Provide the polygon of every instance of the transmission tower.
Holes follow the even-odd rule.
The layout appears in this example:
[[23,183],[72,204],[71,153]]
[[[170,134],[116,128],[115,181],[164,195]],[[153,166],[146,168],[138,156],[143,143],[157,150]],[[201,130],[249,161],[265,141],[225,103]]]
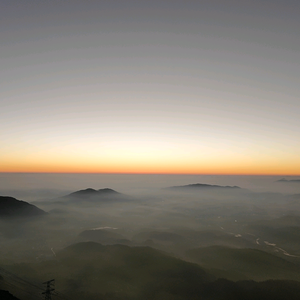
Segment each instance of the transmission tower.
[[55,289],[54,288],[54,283],[55,279],[54,279],[47,281],[42,284],[46,284],[46,288],[45,292],[41,293],[45,295],[45,300],[51,300],[52,293]]

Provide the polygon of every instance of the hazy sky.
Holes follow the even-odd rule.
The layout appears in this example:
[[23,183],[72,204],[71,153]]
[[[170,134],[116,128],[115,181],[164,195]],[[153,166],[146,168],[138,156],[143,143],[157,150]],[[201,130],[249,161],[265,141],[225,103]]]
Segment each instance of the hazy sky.
[[66,1],[0,0],[0,172],[129,172],[281,174],[300,174],[300,1],[254,0],[250,1],[152,0]]

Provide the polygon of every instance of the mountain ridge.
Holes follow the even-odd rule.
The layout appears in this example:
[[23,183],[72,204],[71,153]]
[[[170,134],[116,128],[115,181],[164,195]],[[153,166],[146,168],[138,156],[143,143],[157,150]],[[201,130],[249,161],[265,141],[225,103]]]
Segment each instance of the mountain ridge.
[[167,189],[210,189],[208,188],[217,189],[242,189],[238,186],[227,186],[215,185],[199,183],[195,183],[197,184],[191,184],[179,186],[172,186]]
[[102,195],[115,195],[119,194],[119,195],[121,194],[117,192],[114,190],[109,188],[105,188],[97,190],[92,188],[87,188],[87,189],[75,191],[75,192],[69,194],[69,195],[63,197],[78,197],[85,196]]
[[0,217],[28,217],[46,215],[47,213],[41,209],[32,204],[29,203],[25,201],[19,200],[15,198],[8,196],[0,196]]

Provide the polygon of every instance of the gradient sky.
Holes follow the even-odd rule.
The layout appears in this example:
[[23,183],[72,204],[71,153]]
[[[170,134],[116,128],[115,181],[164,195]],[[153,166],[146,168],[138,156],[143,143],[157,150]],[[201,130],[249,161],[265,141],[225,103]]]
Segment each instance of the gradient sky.
[[255,0],[251,1],[152,0],[148,1],[114,0],[104,1],[80,0],[64,1],[0,0],[0,172],[80,172],[230,174],[300,174],[300,1]]

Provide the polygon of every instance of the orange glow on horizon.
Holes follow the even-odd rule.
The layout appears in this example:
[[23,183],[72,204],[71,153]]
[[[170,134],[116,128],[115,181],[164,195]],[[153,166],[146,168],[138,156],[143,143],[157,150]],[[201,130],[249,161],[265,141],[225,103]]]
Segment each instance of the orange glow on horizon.
[[42,153],[28,154],[21,156],[9,154],[0,163],[0,173],[85,173],[118,174],[183,174],[198,175],[202,174],[211,175],[278,175],[289,176],[287,175],[299,176],[300,164],[299,158],[291,156],[279,159],[274,156],[252,156],[244,154],[232,153],[220,155],[219,153],[207,153],[203,154],[195,153],[183,155],[172,155],[172,152],[165,154],[142,153],[140,156],[133,154],[120,151],[120,155],[115,154],[111,155],[97,155],[87,152],[85,156],[81,156],[76,153],[67,153],[59,152],[46,154]]
[[172,168],[157,168],[159,167],[145,168],[140,167],[126,168],[118,167],[110,168],[73,166],[67,166],[63,167],[57,166],[18,166],[7,168],[1,168],[0,173],[56,173],[101,174],[141,174],[182,175],[242,175],[281,176],[300,176],[299,169],[285,168],[254,168],[256,167],[249,168],[243,167],[228,169],[224,169],[213,167],[197,167],[191,168],[193,167],[180,168],[175,166]]
[[300,176],[300,173],[185,173],[155,172],[83,172],[77,171],[73,172],[63,171],[55,171],[51,172],[43,171],[2,171],[4,172],[0,172],[0,174],[55,174],[96,174],[119,175],[197,175],[202,176],[200,175],[227,176],[283,176],[281,177],[288,176]]

